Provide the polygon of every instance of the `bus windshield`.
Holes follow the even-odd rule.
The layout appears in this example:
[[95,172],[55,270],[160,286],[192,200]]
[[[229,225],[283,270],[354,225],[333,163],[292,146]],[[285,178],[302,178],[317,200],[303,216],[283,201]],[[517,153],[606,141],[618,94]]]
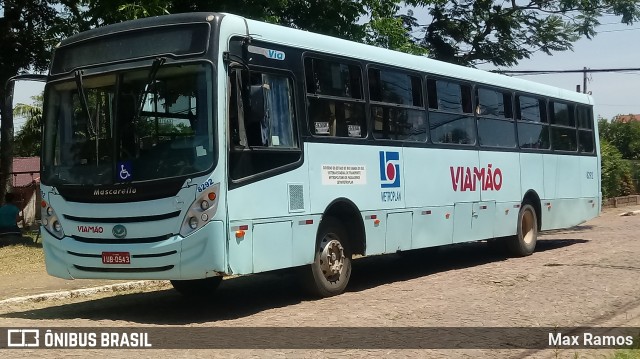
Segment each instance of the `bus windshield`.
[[70,184],[101,185],[145,181],[192,175],[209,170],[213,166],[214,155],[212,123],[211,65],[201,64],[163,65],[157,68],[151,67],[124,72],[93,76],[64,82],[52,83],[46,90],[46,113],[44,135],[43,183],[50,185]]

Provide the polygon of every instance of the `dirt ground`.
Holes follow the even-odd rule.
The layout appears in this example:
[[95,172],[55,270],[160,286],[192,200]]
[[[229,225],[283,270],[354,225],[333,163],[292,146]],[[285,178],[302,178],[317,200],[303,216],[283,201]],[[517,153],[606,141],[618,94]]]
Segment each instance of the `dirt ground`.
[[[5,305],[0,308],[0,327],[229,327],[327,327],[327,331],[341,327],[526,327],[622,326],[640,327],[640,288],[638,279],[640,270],[640,216],[619,216],[622,212],[640,210],[640,206],[606,210],[600,217],[573,229],[544,234],[540,237],[536,252],[526,258],[507,258],[493,251],[482,242],[453,246],[436,254],[408,258],[397,255],[363,258],[355,261],[350,285],[347,292],[340,296],[318,300],[309,299],[302,294],[291,271],[235,278],[223,281],[215,300],[207,303],[188,301],[168,288],[155,288],[150,291],[99,294],[93,297]],[[320,350],[119,350],[4,350],[3,357],[22,357],[59,356],[127,358],[134,356],[149,357],[203,358],[216,357],[350,357],[503,358],[608,358],[612,351],[598,350],[483,350],[479,349],[447,350],[388,349],[382,350],[330,349]],[[46,278],[41,274],[25,273],[22,283],[33,282],[35,277]],[[7,278],[3,276],[2,297],[8,297],[4,293]]]

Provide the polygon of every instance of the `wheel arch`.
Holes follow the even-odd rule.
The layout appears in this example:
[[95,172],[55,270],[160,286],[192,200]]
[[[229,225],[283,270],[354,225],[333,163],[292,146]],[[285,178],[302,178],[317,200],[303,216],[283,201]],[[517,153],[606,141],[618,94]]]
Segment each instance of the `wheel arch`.
[[530,204],[534,207],[536,214],[538,231],[540,231],[542,227],[542,217],[541,202],[540,198],[535,190],[531,189],[525,193],[521,204]]
[[347,233],[349,244],[352,254],[359,254],[364,255],[366,246],[366,235],[364,227],[364,222],[360,211],[356,205],[350,200],[346,198],[336,198],[326,208],[322,216],[330,216],[336,218],[342,224],[344,229]]

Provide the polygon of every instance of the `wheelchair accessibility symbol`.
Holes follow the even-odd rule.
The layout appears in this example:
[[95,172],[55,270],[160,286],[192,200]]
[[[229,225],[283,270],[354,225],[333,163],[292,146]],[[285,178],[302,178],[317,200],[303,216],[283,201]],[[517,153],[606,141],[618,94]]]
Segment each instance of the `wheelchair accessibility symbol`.
[[132,179],[132,165],[130,161],[123,161],[117,163],[119,180],[123,181],[131,181]]

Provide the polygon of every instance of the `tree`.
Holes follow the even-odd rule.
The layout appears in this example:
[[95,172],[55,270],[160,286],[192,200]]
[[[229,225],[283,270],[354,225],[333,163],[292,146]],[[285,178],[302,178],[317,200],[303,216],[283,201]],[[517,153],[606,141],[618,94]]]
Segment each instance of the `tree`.
[[640,122],[636,121],[623,122],[619,121],[614,121],[608,122],[607,120],[601,119],[598,123],[600,135],[601,138],[606,140],[618,150],[623,158],[628,159],[640,159]]
[[81,15],[81,5],[79,0],[13,0],[3,2],[4,15],[0,19],[0,119],[1,123],[0,136],[0,199],[11,185],[9,174],[12,170],[13,144],[13,122],[6,101],[5,85],[8,79],[23,71],[41,72],[46,70],[51,54],[51,50],[61,37],[72,33],[80,29],[81,21],[77,21]]
[[26,157],[36,156],[40,156],[42,133],[41,129],[42,121],[42,114],[43,96],[41,95],[31,97],[34,102],[32,105],[19,103],[14,108],[14,116],[24,117],[27,120],[14,139],[14,155]]
[[634,187],[631,174],[631,169],[629,163],[623,159],[619,151],[612,145],[605,140],[601,140],[600,144],[601,152],[601,160],[602,164],[601,173],[602,184],[601,185],[603,198],[612,198],[612,197],[628,195],[634,193]]
[[613,14],[619,16],[622,23],[631,24],[640,18],[640,3],[636,0],[590,0],[586,1],[566,0],[527,0],[523,1],[463,0],[406,0],[407,4],[416,6],[430,17],[430,23],[421,25],[424,35],[418,42],[428,51],[429,57],[457,64],[472,66],[482,63],[491,63],[497,66],[511,66],[539,51],[550,55],[555,51],[563,51],[572,49],[572,43],[584,36],[590,38],[596,35],[596,28],[599,24],[598,17],[604,14]]

